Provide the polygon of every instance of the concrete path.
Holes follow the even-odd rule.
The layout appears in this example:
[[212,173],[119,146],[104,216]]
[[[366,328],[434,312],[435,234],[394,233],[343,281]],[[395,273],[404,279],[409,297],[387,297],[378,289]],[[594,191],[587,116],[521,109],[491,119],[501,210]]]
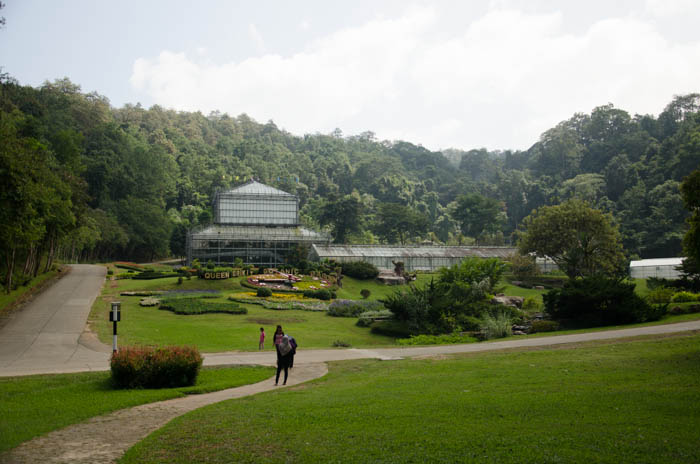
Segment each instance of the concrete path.
[[88,316],[93,302],[100,292],[103,284],[106,270],[103,266],[85,265],[71,265],[71,272],[36,297],[19,311],[14,312],[0,331],[0,375],[13,375],[25,373],[70,372],[89,370],[98,368],[104,369],[109,357],[109,348],[92,340],[89,333],[84,333]]
[[115,462],[130,448],[151,433],[157,430],[174,418],[201,407],[222,401],[242,397],[276,389],[287,388],[327,374],[326,364],[321,363],[295,366],[290,373],[286,387],[274,385],[273,378],[254,384],[206,394],[196,395],[137,406],[132,408],[116,411],[110,414],[93,418],[79,424],[72,425],[26,442],[4,454],[0,454],[0,463],[25,463],[29,464],[44,463],[98,464]]

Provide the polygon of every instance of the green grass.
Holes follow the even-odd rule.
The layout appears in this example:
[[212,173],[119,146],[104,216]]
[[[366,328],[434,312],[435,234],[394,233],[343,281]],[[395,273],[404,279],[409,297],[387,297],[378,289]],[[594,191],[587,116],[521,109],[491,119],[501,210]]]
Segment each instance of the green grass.
[[46,375],[9,378],[0,378],[0,418],[0,452],[13,448],[22,442],[56,429],[116,410],[147,403],[180,397],[190,394],[210,392],[259,382],[273,375],[273,368],[253,366],[228,368],[204,368],[200,372],[195,386],[167,389],[117,390],[112,388],[109,372],[95,372],[75,374]]
[[277,324],[283,325],[285,332],[293,334],[303,348],[330,348],[335,340],[341,339],[356,347],[386,346],[394,344],[394,338],[371,334],[368,328],[356,327],[354,318],[334,318],[320,312],[267,310],[257,305],[236,303],[248,310],[248,315],[208,314],[189,316],[178,315],[152,307],[142,307],[138,305],[140,297],[119,296],[119,292],[129,290],[221,290],[221,297],[206,302],[227,302],[226,297],[237,291],[251,291],[240,286],[238,278],[221,281],[207,281],[195,278],[180,285],[175,284],[177,279],[166,278],[149,281],[139,281],[123,280],[106,282],[102,296],[95,301],[90,317],[90,324],[104,344],[111,343],[112,324],[108,321],[109,302],[115,300],[122,301],[122,319],[119,325],[119,343],[123,345],[148,344],[169,345],[194,345],[204,352],[216,352],[236,350],[253,351],[258,350],[259,329],[262,325],[268,332],[267,349],[273,350],[270,337]]
[[328,376],[294,388],[215,404],[179,417],[129,450],[121,463],[260,463],[275,462],[394,463],[451,462],[480,463],[681,463],[700,462],[697,431],[700,426],[700,335],[626,342],[589,344],[578,348],[477,354],[447,359],[389,361],[363,360],[331,364]]

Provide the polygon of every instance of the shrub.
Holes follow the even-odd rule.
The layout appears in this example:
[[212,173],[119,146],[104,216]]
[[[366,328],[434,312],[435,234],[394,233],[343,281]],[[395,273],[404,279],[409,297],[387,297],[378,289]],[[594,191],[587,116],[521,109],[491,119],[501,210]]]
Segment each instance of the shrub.
[[687,314],[696,313],[700,312],[700,304],[689,304],[684,304],[676,305],[667,310],[671,314]]
[[247,309],[231,303],[211,302],[206,302],[204,297],[189,297],[187,298],[177,298],[162,300],[159,309],[172,311],[176,314],[185,315],[193,315],[209,313],[247,314]]
[[531,323],[531,333],[544,332],[551,332],[559,330],[559,323],[555,321],[547,320],[536,320]]
[[270,297],[272,296],[272,292],[271,289],[263,287],[257,289],[257,294],[256,292],[257,297]]
[[112,380],[118,388],[169,388],[194,385],[202,363],[202,357],[195,347],[184,347],[170,346],[161,348],[149,347],[125,347],[112,355],[110,363]]
[[393,319],[393,314],[391,311],[384,309],[381,310],[376,310],[366,311],[362,313],[358,316],[358,320],[356,325],[360,327],[370,327],[372,323],[379,319],[382,320]]
[[543,295],[546,311],[556,320],[566,320],[575,321],[578,325],[595,326],[619,324],[657,320],[665,313],[665,307],[652,306],[634,292],[635,284],[626,282],[618,279],[601,276],[594,276],[580,279],[571,279],[560,289],[554,289]]
[[543,306],[536,298],[528,297],[523,300],[522,311],[529,313],[533,313],[542,311]]
[[452,344],[469,343],[478,342],[477,338],[457,333],[452,334],[434,335],[422,335],[412,336],[406,339],[401,339],[397,340],[397,344],[406,346],[419,345],[439,345]]
[[668,287],[658,286],[660,287],[655,287],[652,291],[648,293],[646,297],[647,301],[651,304],[659,304],[670,303],[671,299],[676,291],[675,289]]
[[506,311],[498,311],[493,314],[484,314],[481,326],[481,334],[485,339],[502,338],[512,334],[512,318]]
[[107,271],[107,275],[111,275],[110,276],[114,274],[114,273],[113,269],[109,268]]
[[363,299],[367,299],[371,294],[371,291],[367,289],[362,289],[360,293],[363,298]]
[[690,292],[682,291],[674,294],[670,301],[674,303],[678,303],[691,302],[697,301],[699,295]]
[[136,280],[148,280],[164,278],[173,277],[178,277],[180,273],[174,272],[160,272],[151,270],[147,270],[132,276],[131,279]]
[[340,340],[337,340],[332,343],[333,348],[334,347],[349,347],[352,346],[348,343],[344,341]]
[[392,320],[387,321],[378,321],[373,323],[370,327],[371,333],[375,334],[388,336],[396,338],[408,338],[411,334],[406,324],[400,321]]
[[539,270],[536,264],[535,257],[528,255],[514,254],[509,258],[511,271],[515,278],[519,280],[522,280],[534,277],[539,274]]
[[329,290],[325,289],[320,289],[316,290],[305,290],[303,293],[304,297],[309,298],[315,298],[321,300],[327,301],[332,299],[333,294]]
[[342,274],[358,279],[363,280],[373,279],[377,277],[379,273],[379,271],[377,267],[370,263],[362,261],[356,262],[342,263]]
[[328,307],[328,315],[336,317],[357,317],[361,314],[368,311],[379,311],[384,309],[383,304],[377,301],[368,301],[348,300],[342,299],[333,301]]
[[207,269],[211,269],[210,270],[215,268],[215,264],[214,264],[213,260],[209,259],[206,265]]
[[183,277],[181,276],[179,276],[177,280],[177,285],[182,285],[183,281]]

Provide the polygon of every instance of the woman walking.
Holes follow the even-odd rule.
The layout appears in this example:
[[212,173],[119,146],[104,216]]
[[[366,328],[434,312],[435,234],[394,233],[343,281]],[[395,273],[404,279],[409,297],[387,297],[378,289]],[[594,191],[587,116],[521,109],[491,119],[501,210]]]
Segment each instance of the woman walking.
[[287,335],[283,335],[280,343],[277,347],[277,365],[276,380],[275,385],[278,385],[280,374],[283,369],[284,371],[284,376],[283,385],[286,385],[287,380],[288,376],[288,370],[292,361],[292,347],[289,342],[289,338]]

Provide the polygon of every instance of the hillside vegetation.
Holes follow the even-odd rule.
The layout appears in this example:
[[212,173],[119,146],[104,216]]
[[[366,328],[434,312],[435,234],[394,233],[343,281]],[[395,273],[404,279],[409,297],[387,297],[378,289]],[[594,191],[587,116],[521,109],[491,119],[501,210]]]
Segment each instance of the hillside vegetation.
[[0,171],[3,175],[0,196],[0,250],[5,286],[9,289],[52,264],[57,257],[72,260],[145,259],[184,254],[186,230],[211,221],[211,204],[216,191],[233,187],[252,177],[299,196],[302,220],[307,226],[329,230],[337,243],[396,243],[499,244],[510,241],[521,220],[536,208],[578,197],[613,215],[619,223],[627,254],[641,257],[678,256],[687,216],[679,191],[679,181],[700,164],[700,95],[694,94],[674,98],[660,115],[632,115],[611,105],[598,106],[589,114],[577,114],[544,133],[538,142],[525,151],[449,150],[438,153],[404,141],[381,141],[370,132],[345,137],[342,133],[293,135],[269,122],[260,124],[244,114],[236,116],[215,112],[208,115],[129,105],[114,109],[104,96],[85,92],[65,78],[33,89],[5,76],[0,85]]

